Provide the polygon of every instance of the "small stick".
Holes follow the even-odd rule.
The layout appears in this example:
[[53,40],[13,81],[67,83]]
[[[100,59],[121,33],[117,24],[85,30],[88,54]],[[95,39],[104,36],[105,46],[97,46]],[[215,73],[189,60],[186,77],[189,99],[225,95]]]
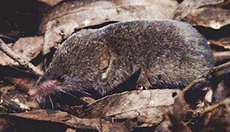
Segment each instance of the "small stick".
[[15,41],[16,39],[10,37],[2,34],[0,34],[0,37],[5,38],[10,40]]
[[226,68],[230,67],[230,61],[228,62],[227,62],[218,66],[217,66],[210,68],[208,72],[204,73],[201,77],[196,79],[189,84],[189,85],[184,88],[182,92],[184,93],[185,92],[190,89],[195,85],[200,82],[203,82],[207,80],[208,76],[209,76],[214,73],[217,72],[218,72]]
[[216,104],[214,104],[210,106],[206,107],[202,113],[202,115],[215,109],[221,106],[222,105],[224,105],[228,107],[230,102],[230,98],[229,97],[225,99]]
[[0,50],[10,57],[11,58],[17,62],[21,65],[28,69],[33,73],[36,75],[39,75],[40,76],[44,74],[43,71],[40,70],[35,66],[31,63],[27,61],[15,53],[4,43],[2,39],[0,39]]
[[218,66],[216,66],[210,69],[210,72],[213,73],[220,71],[226,68],[229,68],[230,66],[230,61],[228,62],[227,62]]

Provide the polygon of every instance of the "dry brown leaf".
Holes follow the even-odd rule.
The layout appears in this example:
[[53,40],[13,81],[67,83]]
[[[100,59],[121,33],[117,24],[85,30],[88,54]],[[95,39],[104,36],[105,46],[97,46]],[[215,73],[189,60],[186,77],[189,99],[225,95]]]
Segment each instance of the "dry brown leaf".
[[45,41],[43,51],[44,54],[47,54],[50,50],[50,48],[54,47],[64,39],[62,38],[67,38],[70,34],[74,32],[75,29],[83,28],[89,26],[101,24],[106,22],[115,21],[130,21],[134,20],[165,19],[169,19],[173,17],[173,12],[177,6],[177,2],[171,0],[165,1],[155,1],[147,0],[143,1],[139,0],[134,2],[129,0],[112,1],[106,1],[98,0],[96,1],[74,1],[64,2],[64,4],[59,5],[55,6],[47,16],[45,16],[41,22],[39,30],[40,30],[40,33],[45,33]]
[[229,5],[230,1],[228,0],[194,0],[196,1],[190,0],[184,0],[178,7],[175,12],[174,17],[174,19],[178,20],[182,20],[187,22],[193,25],[194,26],[199,26],[198,29],[200,28],[202,33],[212,44],[224,47],[224,48],[229,49],[229,33],[228,33],[230,21],[230,14]]
[[[146,18],[144,19],[153,18],[157,18],[161,19],[166,18],[171,18],[173,14],[172,12],[174,11],[178,3],[172,0],[163,1],[141,0],[134,1],[130,0],[120,0],[118,1],[114,0],[109,0],[105,1],[101,0],[97,0],[79,1],[75,0],[71,1],[66,1],[59,4],[54,7],[42,20],[40,25],[39,32],[42,33],[46,32],[46,24],[49,22],[54,20],[59,22],[59,26],[60,25],[71,22],[72,21],[77,21],[75,22],[79,24],[77,25],[86,26],[95,25],[99,23],[98,21],[94,22],[95,20],[100,19],[101,23],[103,23],[107,21],[121,21],[117,18],[119,18],[124,21],[123,19],[127,19],[125,21],[129,20],[130,19],[135,19]],[[144,12],[146,11],[155,11],[153,12]],[[141,16],[143,15],[148,15],[146,16]]]
[[[9,44],[12,46],[9,46],[15,53],[23,58],[28,61],[32,60],[33,59],[41,52],[43,44],[43,37],[41,36],[38,36],[34,37],[29,37],[21,38],[13,44]],[[2,52],[0,50],[0,65],[4,65],[2,66],[9,65],[18,65],[18,63],[13,60]]]
[[75,117],[65,112],[57,111],[33,110],[35,111],[20,113],[6,114],[2,114],[0,117],[0,121],[12,128],[16,130],[25,131],[35,131],[40,132],[40,131],[44,132],[55,131],[65,131],[69,128],[73,129],[90,130],[97,130],[103,132],[113,131],[116,130],[116,132],[129,132],[129,130],[122,125],[117,123],[112,123],[99,118],[91,119],[84,119]]
[[191,11],[189,15],[186,17],[186,21],[195,26],[199,26],[210,27],[214,29],[219,29],[224,26],[230,24],[230,10],[218,8],[219,7],[205,7],[201,8]]
[[220,52],[216,51],[213,51],[213,55],[216,63],[217,62],[219,61],[220,62],[225,60],[229,60],[230,58],[230,51],[218,51]]
[[173,19],[176,20],[180,20],[184,18],[192,11],[198,9],[198,8],[203,6],[214,5],[219,4],[224,2],[226,0],[184,0],[177,8],[175,11]]
[[144,90],[134,91],[124,92],[119,94],[115,94],[108,96],[107,96],[88,106],[83,113],[81,113],[80,117],[90,117],[88,118],[97,117],[107,118],[118,119],[132,119],[137,118],[139,122],[143,122],[142,126],[150,126],[154,124],[159,123],[163,120],[165,114],[169,111],[170,107],[174,102],[175,95],[180,91],[176,89],[157,89],[155,90]]

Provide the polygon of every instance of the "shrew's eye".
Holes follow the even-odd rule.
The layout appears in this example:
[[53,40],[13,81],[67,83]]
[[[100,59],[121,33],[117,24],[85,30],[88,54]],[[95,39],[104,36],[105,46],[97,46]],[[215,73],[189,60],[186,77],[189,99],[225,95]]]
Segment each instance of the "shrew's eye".
[[59,76],[57,79],[58,81],[63,82],[65,81],[65,76]]

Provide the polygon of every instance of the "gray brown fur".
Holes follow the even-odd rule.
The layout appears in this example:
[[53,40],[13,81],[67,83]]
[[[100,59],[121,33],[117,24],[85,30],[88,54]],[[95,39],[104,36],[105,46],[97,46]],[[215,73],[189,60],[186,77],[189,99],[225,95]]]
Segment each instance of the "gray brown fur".
[[[180,22],[168,20],[158,20],[154,21],[136,21],[112,24],[96,30],[83,30],[74,34],[65,41],[57,50],[51,63],[44,76],[42,76],[38,82],[38,86],[31,90],[29,93],[34,96],[42,96],[52,94],[56,91],[72,91],[86,92],[94,96],[103,96],[107,93],[116,89],[128,87],[134,88],[138,86],[143,86],[146,88],[172,88],[183,87],[204,73],[209,67],[213,65],[213,60],[210,48],[205,38],[196,31],[191,25]],[[128,81],[128,83],[123,83]]]

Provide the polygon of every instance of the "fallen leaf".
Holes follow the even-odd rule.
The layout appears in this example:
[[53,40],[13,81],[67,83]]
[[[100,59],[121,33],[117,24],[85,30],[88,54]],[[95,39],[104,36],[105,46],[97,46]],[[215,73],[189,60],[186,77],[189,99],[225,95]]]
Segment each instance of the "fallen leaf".
[[187,16],[190,12],[199,8],[199,7],[211,5],[219,4],[224,2],[226,0],[184,0],[177,8],[174,13],[173,19],[176,20],[181,20]]
[[[29,37],[21,38],[13,44],[9,44],[9,46],[15,53],[28,61],[30,61],[36,57],[41,52],[43,44],[43,37],[41,36],[37,36],[33,37]],[[1,56],[0,65],[6,66],[4,65],[20,65],[12,59],[6,55],[1,51],[0,52],[0,58]]]
[[39,29],[39,33],[45,33],[45,40],[43,49],[43,53],[46,54],[50,52],[50,48],[55,47],[60,43],[72,33],[77,29],[80,29],[89,26],[97,25],[108,22],[113,21],[124,21],[140,20],[163,19],[169,19],[173,17],[173,12],[177,6],[177,2],[169,0],[167,1],[159,1],[157,2],[149,0],[141,1],[135,1],[135,2],[127,0],[115,1],[104,1],[100,0],[94,1],[78,1],[67,1],[57,5],[42,19]]
[[93,118],[91,117],[109,118],[114,120],[117,119],[132,119],[137,118],[139,123],[143,126],[151,126],[153,125],[161,122],[166,114],[174,103],[174,99],[179,91],[178,89],[156,89],[154,90],[146,90],[132,91],[115,94],[107,96],[88,106],[86,108],[82,113],[78,114],[77,115],[77,116],[84,117]]
[[195,9],[197,10],[192,10],[186,17],[186,22],[187,22],[195,26],[199,26],[210,27],[214,29],[219,29],[224,26],[230,24],[230,10],[218,8],[219,7],[202,7],[204,8]]
[[223,61],[228,60],[230,59],[230,51],[213,51],[213,57],[214,55],[215,62],[219,62]]
[[10,130],[31,131],[41,132],[58,131],[64,132],[65,131],[69,128],[79,130],[96,130],[104,132],[110,131],[113,132],[114,130],[117,132],[129,132],[129,130],[121,124],[117,123],[112,123],[108,121],[99,118],[91,119],[83,119],[75,117],[65,112],[57,111],[35,110],[33,111],[21,113],[5,114],[1,114],[0,119],[0,121],[4,122],[7,125],[9,125],[8,129],[5,130]]

